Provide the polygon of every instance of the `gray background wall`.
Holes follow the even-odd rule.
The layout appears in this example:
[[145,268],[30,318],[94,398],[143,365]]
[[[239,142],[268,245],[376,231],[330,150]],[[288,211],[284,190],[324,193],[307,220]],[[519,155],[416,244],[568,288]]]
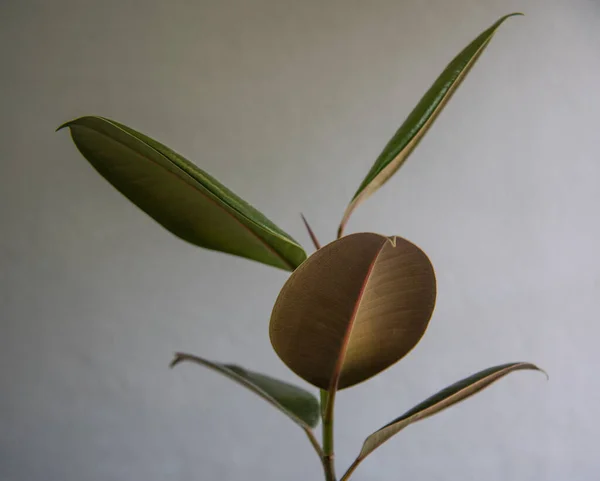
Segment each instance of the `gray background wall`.
[[438,389],[483,367],[515,360],[533,360],[550,372],[550,382],[535,373],[517,373],[474,399],[411,428],[379,450],[356,472],[356,480],[595,480],[599,477],[600,382],[597,370],[600,303],[598,114],[600,110],[600,4],[596,1],[266,1],[2,0],[0,4],[0,480],[7,481],[320,480],[320,468],[302,432],[261,400],[214,374],[191,365],[171,372],[166,367],[174,350],[186,350],[298,382],[271,350],[266,332],[270,308],[287,274],[256,263],[191,247],[167,233],[129,204],[83,161],[64,132],[52,132],[61,122],[89,113],[118,119],[174,147],[231,187],[309,247],[299,216],[304,211],[322,239],[331,239],[344,207],[383,145],[450,58],[501,14],[522,9],[528,16],[508,21],[405,169],[355,213],[348,228],[403,235],[422,246],[434,261],[440,282],[437,309],[423,342],[404,361],[377,378],[338,396],[338,471],[353,459],[365,435]]

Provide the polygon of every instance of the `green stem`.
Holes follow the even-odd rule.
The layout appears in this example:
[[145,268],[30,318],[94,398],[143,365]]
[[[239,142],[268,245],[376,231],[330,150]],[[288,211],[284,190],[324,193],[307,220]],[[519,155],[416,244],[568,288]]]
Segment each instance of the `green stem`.
[[334,461],[334,443],[333,420],[333,408],[334,396],[330,396],[328,392],[321,389],[322,427],[323,461],[326,481],[336,481]]
[[323,468],[326,474],[328,468],[325,462],[325,457],[323,451],[312,430],[306,427],[304,430],[311,444],[315,450],[322,464]]
[[320,459],[323,460],[324,455],[321,447],[314,435],[311,429],[307,428],[304,429],[304,430],[310,442]]
[[[335,473],[334,456],[334,441],[333,420],[335,393],[334,389],[331,397],[328,391],[321,389],[320,392],[321,415],[322,423],[322,444],[321,457],[326,481],[337,481]],[[302,216],[304,222],[314,244],[316,249],[319,250],[321,246],[305,218]]]

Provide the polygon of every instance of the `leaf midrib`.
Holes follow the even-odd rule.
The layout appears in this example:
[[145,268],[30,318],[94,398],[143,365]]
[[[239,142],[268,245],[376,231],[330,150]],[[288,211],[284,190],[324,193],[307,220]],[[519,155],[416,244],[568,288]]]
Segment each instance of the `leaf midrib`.
[[366,275],[360,290],[350,319],[342,343],[339,356],[335,364],[334,375],[330,381],[329,392],[331,393],[337,391],[338,386],[341,376],[345,359],[349,345],[352,331],[357,317],[360,310],[361,304],[375,266],[380,255],[389,240],[387,237],[382,236],[383,242],[368,268]]
[[225,365],[218,364],[189,354],[177,353],[176,358],[171,365],[175,365],[175,361],[178,363],[182,361],[191,361],[199,363],[219,373],[227,376],[231,379],[247,388],[264,399],[278,409],[290,417],[296,424],[305,429],[312,429],[311,426],[301,419],[294,413],[284,406],[271,395],[252,382],[236,373]]
[[[369,436],[365,442],[358,459],[363,459],[388,440],[393,436],[415,421],[423,419],[435,414],[440,411],[435,411],[438,407],[442,410],[453,405],[455,400],[460,397],[461,393],[470,388],[479,388],[483,384],[490,384],[512,371],[530,364],[526,362],[509,364],[502,369],[482,378],[475,382],[466,386],[447,397],[430,406],[411,414],[412,409],[399,418],[387,424]],[[374,445],[366,451],[363,451],[369,441],[370,438],[378,435],[383,435],[384,439],[380,442],[375,440]],[[401,424],[398,430],[389,435],[385,432],[396,425]],[[475,389],[472,393],[462,399],[465,400],[479,391]]]
[[[158,166],[164,171],[177,179],[184,185],[195,190],[218,207],[237,222],[241,226],[255,237],[267,250],[271,252],[289,268],[292,270],[296,267],[287,259],[270,245],[260,236],[249,227],[239,220],[230,210],[234,211],[237,214],[259,229],[264,230],[282,240],[302,249],[299,245],[281,236],[267,227],[262,226],[227,202],[217,197],[214,193],[198,180],[176,163],[152,146],[143,140],[135,137],[110,120],[100,117],[122,132],[126,135],[141,143],[167,161],[171,163],[178,169],[178,173],[173,172],[154,160],[133,149],[125,143],[113,138],[98,130],[84,125],[74,125],[75,127],[88,129],[106,138],[123,146],[133,152],[143,156],[149,161]],[[177,174],[181,173],[191,180],[191,184],[187,182]],[[64,125],[73,128],[69,123]]]
[[[208,187],[205,183],[209,184],[211,180],[209,174],[205,179],[202,171],[190,161],[182,162],[178,158],[171,159],[143,139],[139,139],[131,134],[111,120],[103,117],[101,118],[130,137],[141,142],[146,146],[168,161],[172,163],[181,171],[206,190],[219,201],[221,200],[219,196]],[[289,237],[285,236],[266,225],[259,224],[253,219],[249,217],[235,206],[225,200],[221,201],[241,216],[260,229],[267,231],[282,240],[297,247],[302,248],[299,244]],[[196,177],[201,176],[201,178]],[[227,194],[227,192],[222,193]]]

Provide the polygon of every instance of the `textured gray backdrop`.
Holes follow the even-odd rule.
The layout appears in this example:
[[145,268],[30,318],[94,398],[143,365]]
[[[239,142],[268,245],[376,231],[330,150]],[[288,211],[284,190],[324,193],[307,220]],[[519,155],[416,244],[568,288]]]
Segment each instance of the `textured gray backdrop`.
[[439,294],[436,312],[422,343],[401,363],[375,379],[339,395],[338,471],[353,459],[365,435],[441,387],[479,369],[507,361],[532,360],[548,370],[550,381],[535,373],[519,372],[472,400],[409,429],[379,450],[356,472],[356,480],[400,480],[573,481],[598,479],[600,293],[599,217],[600,3],[596,1],[485,1],[479,0],[375,1],[0,0],[0,481],[152,481],[319,480],[321,470],[302,432],[264,402],[213,373],[189,365],[173,372],[166,369],[173,351],[181,349],[297,381],[272,352],[267,335],[270,308],[287,274],[259,264],[195,248],[171,236],[121,197],[82,160],[65,132],[53,133],[59,123],[87,113],[118,119],[166,143],[198,163],[310,248],[298,214],[304,211],[321,238],[331,240],[345,205],[384,144],[449,59],[498,16],[518,9],[528,15],[507,22],[406,167],[353,215],[348,231],[366,230],[406,236],[427,250],[438,272]]

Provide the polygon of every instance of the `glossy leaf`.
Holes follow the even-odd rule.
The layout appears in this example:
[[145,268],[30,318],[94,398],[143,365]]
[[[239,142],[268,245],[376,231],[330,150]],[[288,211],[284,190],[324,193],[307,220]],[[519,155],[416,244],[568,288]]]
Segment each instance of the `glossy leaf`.
[[417,246],[399,237],[389,238],[373,233],[360,233],[344,237],[325,246],[309,257],[290,277],[282,289],[273,309],[270,325],[270,336],[273,347],[285,364],[301,377],[319,388],[327,390],[346,388],[370,378],[402,358],[415,346],[424,333],[434,308],[436,290],[435,275],[429,259]]
[[365,441],[358,459],[363,459],[382,444],[407,426],[413,423],[435,414],[477,393],[491,384],[512,372],[520,370],[536,370],[544,372],[532,363],[518,362],[492,367],[481,371],[451,385],[430,397],[407,412],[369,436]]
[[268,219],[205,172],[164,145],[122,124],[101,117],[87,116],[68,122],[59,128],[69,127],[74,143],[82,154],[101,175],[126,197],[173,234],[195,245],[244,257],[287,270],[293,270],[306,258],[306,254],[296,241],[272,223]]
[[317,398],[305,390],[282,381],[277,380],[272,377],[250,371],[235,365],[217,363],[189,354],[177,353],[171,364],[171,368],[184,361],[196,363],[217,371],[252,391],[281,411],[303,428],[308,429],[315,427],[319,423],[320,413],[320,406]]
[[386,146],[377,159],[355,194],[345,212],[338,231],[340,237],[351,214],[358,204],[367,198],[387,181],[403,164],[410,154],[418,144],[490,41],[499,26],[509,17],[522,14],[515,13],[503,17],[482,33],[452,60],[419,102]]

